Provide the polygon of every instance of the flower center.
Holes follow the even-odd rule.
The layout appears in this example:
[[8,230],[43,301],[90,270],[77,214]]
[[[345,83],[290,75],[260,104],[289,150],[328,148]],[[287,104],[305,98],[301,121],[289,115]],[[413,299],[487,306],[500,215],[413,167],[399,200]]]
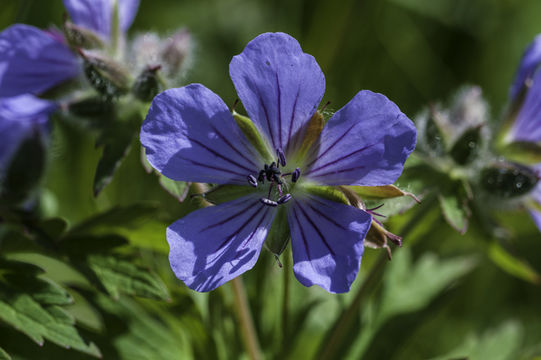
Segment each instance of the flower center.
[[[264,164],[264,168],[259,171],[257,178],[251,174],[247,176],[248,183],[254,187],[258,187],[259,183],[264,184],[266,179],[270,183],[267,197],[260,198],[260,200],[264,205],[275,207],[279,205],[287,203],[293,196],[287,191],[287,183],[284,183],[284,178],[290,176],[293,183],[297,182],[300,176],[300,169],[296,168],[293,172],[284,173],[280,170],[280,166],[286,166],[286,160],[285,155],[282,149],[277,149],[277,161],[270,164]],[[276,187],[278,198],[275,200],[272,199],[272,191],[274,187]]]

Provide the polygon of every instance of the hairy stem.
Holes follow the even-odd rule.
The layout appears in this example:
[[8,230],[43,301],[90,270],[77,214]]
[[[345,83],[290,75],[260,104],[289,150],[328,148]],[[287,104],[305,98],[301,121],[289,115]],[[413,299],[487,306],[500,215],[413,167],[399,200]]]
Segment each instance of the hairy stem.
[[260,348],[248,303],[244,285],[240,276],[230,281],[233,290],[234,298],[234,303],[244,342],[248,355],[251,360],[258,360],[262,359]]

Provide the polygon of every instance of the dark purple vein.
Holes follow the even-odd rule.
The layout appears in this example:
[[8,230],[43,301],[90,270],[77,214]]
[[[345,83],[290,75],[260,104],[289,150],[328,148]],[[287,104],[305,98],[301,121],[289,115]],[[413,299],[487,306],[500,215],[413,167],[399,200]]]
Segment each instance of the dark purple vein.
[[257,164],[245,154],[243,153],[230,142],[218,129],[211,124],[211,127],[214,132],[233,150],[240,156],[249,162],[257,168]]
[[349,231],[343,225],[336,222],[336,221],[326,214],[309,203],[307,203],[311,210],[315,212],[323,218],[330,222],[336,226],[346,231]]
[[295,118],[296,109],[298,98],[299,98],[300,88],[298,90],[294,101],[292,113],[290,121],[288,135],[286,147],[286,153],[288,152],[291,146],[291,138],[293,125]]
[[314,164],[317,160],[321,158],[339,142],[340,142],[345,135],[359,123],[355,123],[346,130],[341,136],[337,137],[337,138],[326,150],[321,153],[310,162],[307,166],[308,167],[309,167]]
[[366,167],[362,165],[361,166],[357,166],[343,169],[338,170],[334,170],[323,173],[313,175],[310,175],[311,178],[318,177],[320,177],[332,174],[337,174],[352,171],[362,169]]
[[279,79],[278,77],[278,73],[276,73],[276,85],[277,89],[278,115],[278,137],[279,141],[280,149],[283,149],[282,136],[282,129],[281,108],[281,95]]
[[332,250],[325,238],[318,227],[317,226],[302,207],[299,202],[296,203],[297,207],[302,213],[306,219],[311,225],[319,236],[324,244],[332,255],[336,256],[335,252]]
[[260,90],[256,90],[260,104],[264,111],[265,116],[268,130],[269,130],[269,134],[271,138],[271,143],[272,141],[273,148],[276,148],[273,132],[271,127],[270,120],[267,109],[259,91]]
[[316,168],[310,169],[306,172],[305,171],[305,175],[315,172],[316,172],[329,166],[331,166],[356,154],[362,152],[371,147],[375,145],[376,144],[371,144],[359,149],[352,152],[339,158],[322,165]]
[[221,154],[214,150],[198,140],[193,138],[187,137],[188,140],[193,142],[214,155],[240,168],[245,170],[249,173],[251,173],[255,170],[252,168],[248,168],[248,167],[241,164],[236,161]]
[[305,236],[304,231],[300,222],[298,218],[296,210],[293,207],[293,215],[298,225],[298,228],[300,232],[301,238],[303,242],[305,250],[306,253],[309,261],[311,262],[312,260],[307,241]]
[[260,209],[263,205],[258,201],[254,201],[246,207],[223,220],[214,224],[212,224],[202,229],[201,232],[205,231],[214,227],[222,225],[236,217],[244,213],[255,205],[260,205],[259,207]]
[[200,162],[189,159],[176,155],[179,158],[186,161],[198,166],[216,170],[220,171],[245,178],[247,174],[243,173],[240,173],[233,171],[229,169],[219,167],[202,163]]

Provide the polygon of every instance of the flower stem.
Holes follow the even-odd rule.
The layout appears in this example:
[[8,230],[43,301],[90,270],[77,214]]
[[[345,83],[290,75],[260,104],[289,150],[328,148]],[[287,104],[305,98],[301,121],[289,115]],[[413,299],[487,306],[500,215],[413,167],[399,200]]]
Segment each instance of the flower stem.
[[248,303],[244,285],[240,276],[230,281],[233,290],[235,307],[243,338],[247,353],[251,360],[261,360],[262,357],[256,333]]
[[386,252],[380,251],[378,257],[365,278],[362,284],[348,308],[344,310],[335,324],[330,336],[319,353],[318,359],[334,359],[339,350],[346,335],[358,317],[357,315],[366,295],[370,293],[374,286],[379,280],[382,274],[381,270],[387,259]]
[[289,295],[290,273],[291,261],[290,256],[291,256],[287,248],[284,252],[283,261],[283,269],[282,267],[283,275],[283,287],[282,310],[282,344],[286,347],[289,339],[288,320],[289,314],[288,310],[289,302]]

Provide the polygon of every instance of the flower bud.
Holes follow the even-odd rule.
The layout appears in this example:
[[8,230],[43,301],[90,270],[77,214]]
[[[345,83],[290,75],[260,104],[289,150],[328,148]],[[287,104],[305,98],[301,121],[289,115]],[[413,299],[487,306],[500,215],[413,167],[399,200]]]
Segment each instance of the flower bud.
[[107,98],[115,98],[128,92],[130,83],[130,78],[129,74],[125,68],[111,59],[94,53],[86,52],[80,49],[78,50],[84,60],[84,71],[87,78],[91,85],[101,94]]
[[164,73],[168,76],[175,76],[181,73],[183,68],[190,53],[191,43],[191,35],[187,29],[182,29],[178,31],[171,37],[164,41],[160,55],[162,64],[164,68]]
[[508,198],[517,197],[528,193],[533,190],[539,180],[535,171],[531,168],[514,163],[506,162],[501,162],[485,168],[481,171],[480,180],[480,186],[489,193],[499,197]]
[[68,111],[72,114],[77,116],[86,117],[102,117],[103,115],[110,114],[113,110],[113,104],[109,101],[97,96],[96,96],[86,98],[77,100],[70,102],[67,106]]
[[139,99],[145,102],[150,102],[162,89],[161,82],[159,78],[158,71],[162,66],[149,66],[136,79],[132,88],[132,93]]
[[78,26],[69,21],[66,21],[63,26],[63,30],[65,38],[69,45],[74,48],[93,49],[103,48],[104,44],[100,37],[95,33],[89,29]]

